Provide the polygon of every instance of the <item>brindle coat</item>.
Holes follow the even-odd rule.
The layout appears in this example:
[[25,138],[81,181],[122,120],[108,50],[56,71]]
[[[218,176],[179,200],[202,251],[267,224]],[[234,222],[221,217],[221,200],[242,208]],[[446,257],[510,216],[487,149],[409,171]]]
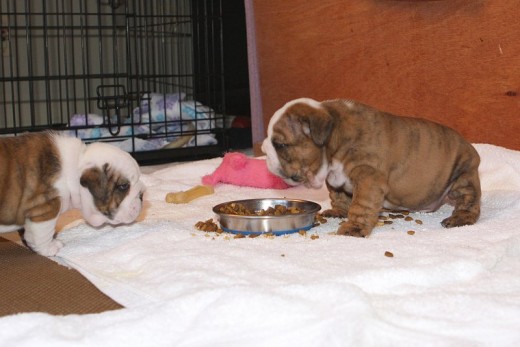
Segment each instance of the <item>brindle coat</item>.
[[446,228],[473,224],[479,219],[481,193],[478,169],[480,158],[473,146],[451,128],[424,119],[396,116],[353,101],[332,100],[319,103],[319,107],[307,102],[296,102],[288,105],[272,122],[264,147],[269,147],[275,150],[266,150],[269,164],[275,152],[278,160],[276,173],[291,183],[302,183],[312,186],[322,184],[325,179],[330,195],[332,208],[323,212],[324,216],[339,217],[348,217],[348,221],[341,224],[337,233],[364,237],[369,235],[378,221],[378,215],[382,208],[391,209],[404,209],[416,211],[433,211],[448,201],[455,206],[452,215],[441,222]]

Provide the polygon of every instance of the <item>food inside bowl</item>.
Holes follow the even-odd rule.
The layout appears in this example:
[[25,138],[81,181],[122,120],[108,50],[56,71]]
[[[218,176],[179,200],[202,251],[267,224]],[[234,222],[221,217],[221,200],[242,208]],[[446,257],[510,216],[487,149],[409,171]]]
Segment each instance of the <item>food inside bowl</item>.
[[311,201],[294,199],[248,199],[244,200],[231,201],[214,206],[213,211],[218,215],[221,228],[227,232],[244,234],[245,235],[268,233],[276,235],[288,234],[310,229],[314,224],[314,218],[321,208],[320,205]]
[[288,206],[281,204],[277,204],[273,206],[275,207],[269,206],[267,209],[253,210],[249,208],[242,203],[236,202],[231,202],[231,203],[223,205],[219,207],[218,212],[226,214],[236,215],[253,216],[280,216],[284,215],[304,213],[305,211],[300,208],[296,206]]

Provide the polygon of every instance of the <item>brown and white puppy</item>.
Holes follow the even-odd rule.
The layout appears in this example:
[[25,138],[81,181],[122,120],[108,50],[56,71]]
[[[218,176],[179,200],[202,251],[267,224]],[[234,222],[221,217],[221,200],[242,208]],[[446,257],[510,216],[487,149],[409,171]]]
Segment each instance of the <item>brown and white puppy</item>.
[[447,228],[473,224],[479,219],[481,191],[478,170],[480,159],[476,149],[451,128],[426,120],[392,115],[354,101],[344,100],[335,100],[320,102],[304,98],[289,102],[275,113],[269,123],[267,136],[262,145],[270,171],[284,178],[287,183],[294,185],[301,183],[309,187],[318,188],[327,183],[332,208],[323,212],[324,216],[348,218],[348,222],[342,223],[336,233],[361,237],[368,237],[378,220],[378,214],[383,209],[421,211],[434,211],[448,201],[455,206],[452,215],[441,222]]
[[96,227],[106,223],[113,224],[125,224],[134,222],[141,210],[144,186],[140,179],[140,169],[135,160],[127,153],[114,146],[103,143],[84,144],[81,140],[48,132],[42,132],[13,137],[0,137],[0,232],[5,232],[24,229],[24,239],[28,246],[41,255],[54,256],[63,245],[54,238],[56,222],[60,214],[69,209],[78,208],[88,223]]

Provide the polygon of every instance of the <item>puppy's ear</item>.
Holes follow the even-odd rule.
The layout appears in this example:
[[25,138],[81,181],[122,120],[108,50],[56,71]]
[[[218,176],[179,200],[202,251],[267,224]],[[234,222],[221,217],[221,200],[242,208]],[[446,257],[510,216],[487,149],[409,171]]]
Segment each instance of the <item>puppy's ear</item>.
[[329,137],[332,131],[333,125],[333,118],[327,111],[322,109],[318,109],[311,107],[311,111],[306,113],[301,116],[300,120],[302,127],[303,132],[308,136],[310,136],[315,144],[319,146],[323,146]]
[[87,188],[96,200],[104,200],[107,194],[106,189],[108,179],[107,172],[108,168],[108,164],[105,164],[101,170],[99,167],[92,167],[84,170],[80,178],[80,182],[81,186]]

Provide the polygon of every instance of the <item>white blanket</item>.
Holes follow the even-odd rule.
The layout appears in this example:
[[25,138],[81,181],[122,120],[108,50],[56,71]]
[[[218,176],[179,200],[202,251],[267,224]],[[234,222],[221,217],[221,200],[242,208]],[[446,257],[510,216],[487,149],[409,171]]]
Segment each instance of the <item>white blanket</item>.
[[[423,220],[423,225],[401,219],[376,229],[368,239],[362,239],[333,235],[339,221],[333,219],[310,231],[306,237],[297,234],[273,238],[262,237],[237,239],[227,235],[206,234],[193,228],[196,222],[213,218],[212,205],[230,200],[258,197],[292,197],[317,201],[324,208],[330,207],[326,189],[311,190],[300,187],[277,191],[219,185],[214,195],[203,197],[184,205],[167,204],[163,201],[167,192],[185,190],[199,183],[202,176],[211,172],[220,164],[221,158],[174,165],[143,177],[148,189],[146,196],[148,206],[143,221],[130,226],[93,229],[82,222],[69,225],[58,237],[67,245],[59,253],[59,260],[78,270],[109,296],[127,308],[121,310],[89,315],[54,316],[40,313],[19,314],[0,319],[0,345],[29,346],[310,346],[520,346],[520,153],[489,145],[475,145],[481,155],[482,215],[477,225],[451,229],[441,228],[440,221],[451,213],[451,207],[445,206],[435,213],[412,213],[413,218]],[[386,251],[393,252],[393,257],[384,256]]]

